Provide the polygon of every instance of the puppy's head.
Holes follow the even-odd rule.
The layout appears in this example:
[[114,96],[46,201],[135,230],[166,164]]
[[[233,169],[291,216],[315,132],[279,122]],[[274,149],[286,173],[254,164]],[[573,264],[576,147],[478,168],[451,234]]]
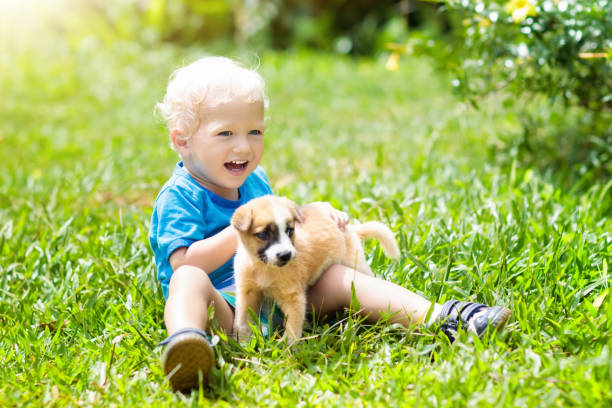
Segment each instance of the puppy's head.
[[239,232],[240,240],[249,253],[264,263],[275,266],[282,267],[296,257],[296,249],[294,245],[294,234],[295,224],[302,221],[302,215],[297,204],[286,198],[271,196],[264,196],[250,201],[236,210],[231,220],[232,226]]

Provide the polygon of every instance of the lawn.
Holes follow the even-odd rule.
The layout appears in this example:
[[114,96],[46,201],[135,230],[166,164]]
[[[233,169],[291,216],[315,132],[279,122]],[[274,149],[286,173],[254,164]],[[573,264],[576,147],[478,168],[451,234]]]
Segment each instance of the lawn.
[[[211,386],[187,396],[173,394],[162,372],[156,343],[165,337],[162,297],[146,236],[154,198],[176,163],[163,122],[152,112],[174,67],[219,49],[156,46],[151,49],[128,42],[103,43],[93,37],[4,54],[0,67],[0,350],[0,406],[173,406],[177,404],[228,406],[610,406],[612,402],[612,296],[609,292],[612,245],[612,182],[575,167],[555,168],[523,163],[514,143],[520,131],[520,111],[504,107],[493,97],[474,110],[451,95],[450,79],[433,69],[429,61],[413,57],[404,59],[397,74],[384,70],[384,59],[359,59],[307,52],[232,52],[228,54],[258,64],[268,84],[269,104],[264,165],[275,191],[302,203],[326,199],[358,220],[380,219],[392,225],[403,252],[399,261],[389,262],[374,243],[367,243],[367,255],[375,273],[438,302],[456,298],[509,306],[514,315],[504,331],[481,340],[463,334],[453,346],[436,330],[405,329],[384,323],[369,326],[348,310],[331,321],[312,322],[304,334],[310,338],[294,346],[259,337],[240,345],[220,333]],[[536,99],[529,106],[559,116],[565,113]]]

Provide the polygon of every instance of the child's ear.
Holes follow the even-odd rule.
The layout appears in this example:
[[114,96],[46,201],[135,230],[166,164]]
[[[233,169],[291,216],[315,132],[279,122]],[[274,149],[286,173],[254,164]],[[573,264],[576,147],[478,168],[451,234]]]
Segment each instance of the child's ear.
[[237,209],[234,213],[231,219],[231,225],[237,230],[241,232],[245,232],[250,228],[252,221],[252,209],[248,207],[242,206]]
[[187,142],[187,138],[185,138],[183,134],[180,130],[175,128],[171,130],[170,134],[170,138],[172,143],[174,147],[179,153],[186,148]]

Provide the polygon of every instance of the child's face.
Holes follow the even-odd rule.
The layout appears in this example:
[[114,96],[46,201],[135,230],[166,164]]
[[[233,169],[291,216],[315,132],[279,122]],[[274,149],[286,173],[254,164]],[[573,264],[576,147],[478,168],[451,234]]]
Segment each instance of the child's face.
[[201,107],[205,114],[201,120],[201,124],[192,137],[185,141],[173,137],[172,139],[183,160],[184,166],[194,179],[206,188],[220,196],[230,200],[238,199],[238,189],[259,164],[264,150],[264,106],[263,101],[253,102],[242,101],[239,97],[213,108]]

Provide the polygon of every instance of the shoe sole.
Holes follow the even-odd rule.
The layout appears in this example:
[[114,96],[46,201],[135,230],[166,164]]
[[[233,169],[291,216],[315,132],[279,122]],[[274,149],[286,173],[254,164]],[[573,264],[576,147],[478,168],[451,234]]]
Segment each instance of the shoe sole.
[[164,372],[170,383],[173,390],[184,392],[194,388],[198,387],[200,375],[201,374],[203,384],[207,384],[214,358],[212,349],[207,340],[197,333],[186,333],[178,336],[169,343],[166,348],[162,357],[162,365]]
[[509,319],[511,315],[511,310],[505,307],[502,307],[496,315],[490,321],[489,326],[493,327],[496,331],[500,331],[505,325],[506,323]]

